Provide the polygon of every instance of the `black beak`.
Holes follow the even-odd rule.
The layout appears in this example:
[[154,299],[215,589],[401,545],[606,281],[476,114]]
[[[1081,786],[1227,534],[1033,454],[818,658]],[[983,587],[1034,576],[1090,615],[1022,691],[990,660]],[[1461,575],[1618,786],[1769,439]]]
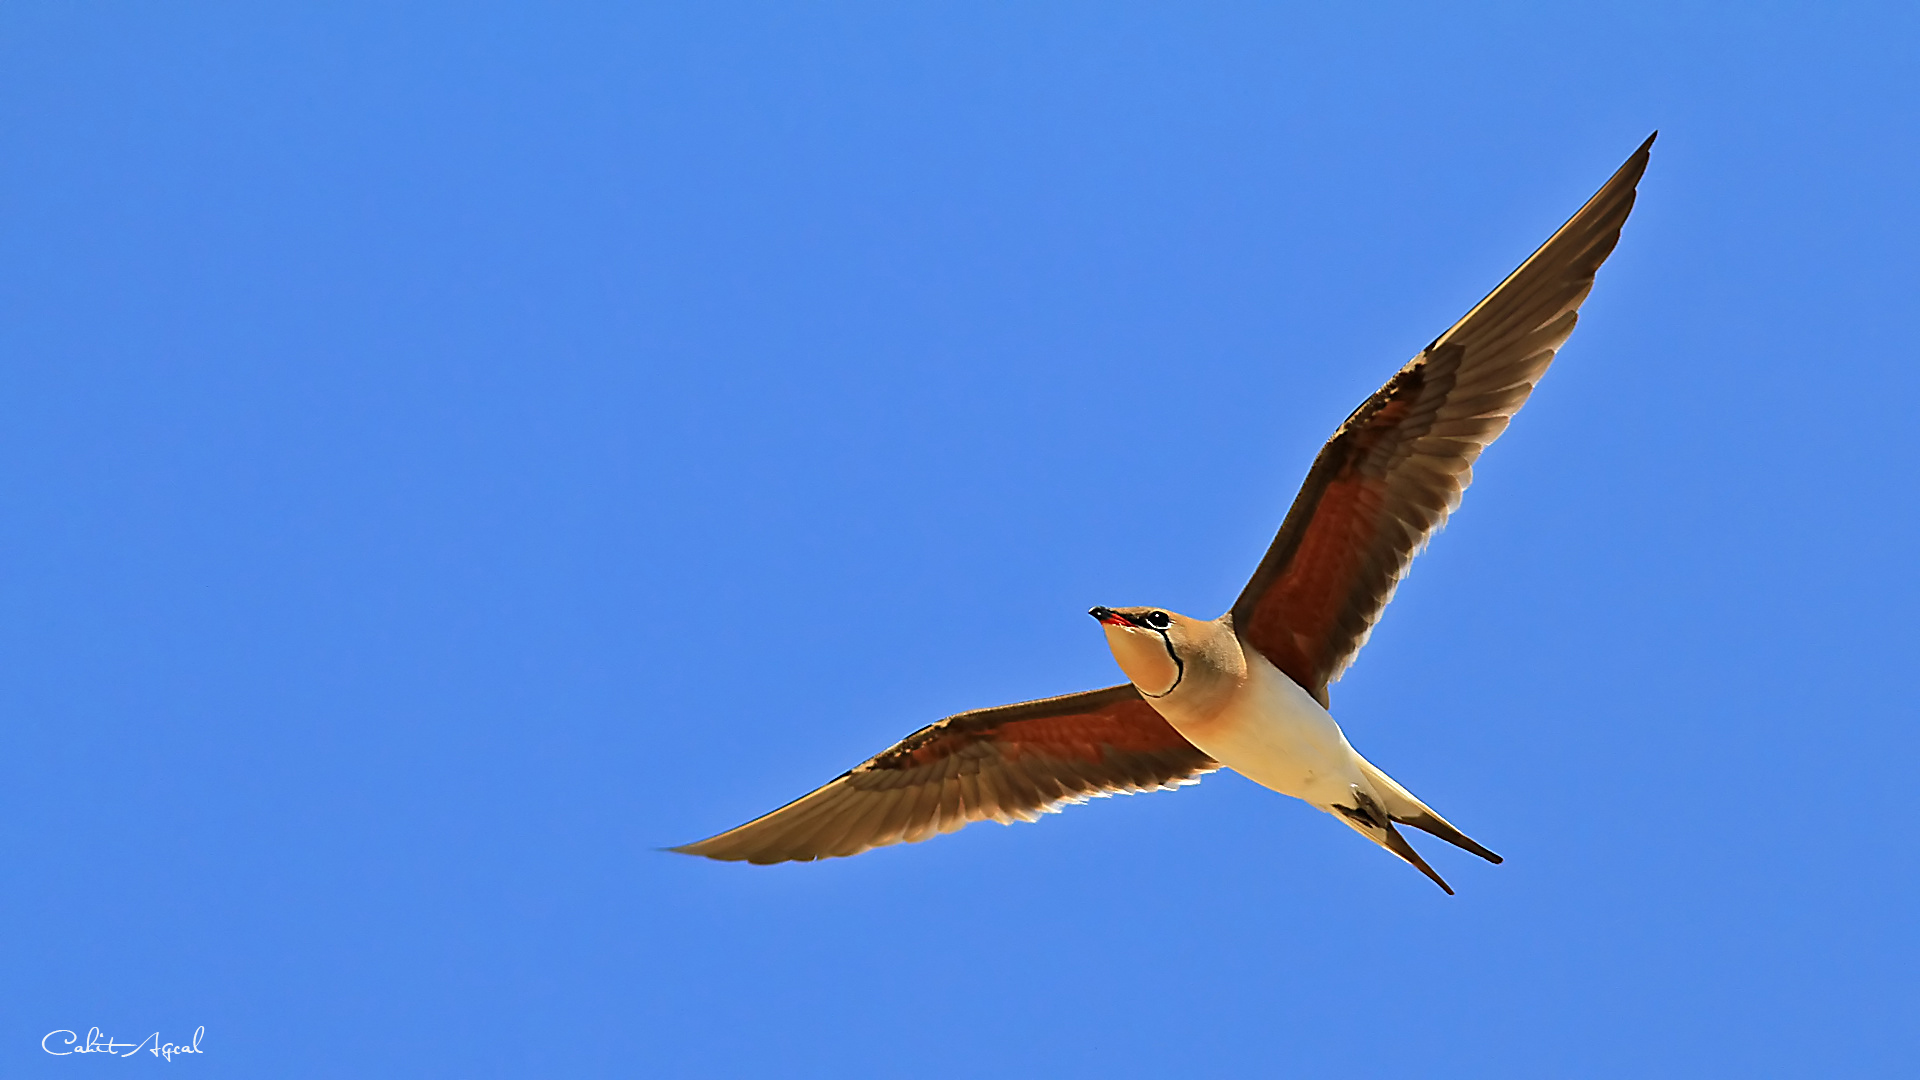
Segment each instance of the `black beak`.
[[1130,626],[1137,625],[1128,617],[1103,606],[1097,606],[1089,609],[1089,614],[1104,625]]

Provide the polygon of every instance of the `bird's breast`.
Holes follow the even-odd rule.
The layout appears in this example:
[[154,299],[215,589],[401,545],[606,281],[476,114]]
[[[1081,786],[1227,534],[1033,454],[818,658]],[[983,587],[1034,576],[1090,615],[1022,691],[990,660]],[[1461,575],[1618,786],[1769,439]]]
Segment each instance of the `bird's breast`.
[[1253,650],[1248,649],[1246,678],[1219,706],[1202,715],[1182,710],[1177,703],[1154,700],[1153,704],[1184,737],[1225,766],[1266,787],[1325,808],[1337,801],[1349,801],[1352,784],[1367,785],[1358,767],[1358,759],[1337,723],[1311,695]]

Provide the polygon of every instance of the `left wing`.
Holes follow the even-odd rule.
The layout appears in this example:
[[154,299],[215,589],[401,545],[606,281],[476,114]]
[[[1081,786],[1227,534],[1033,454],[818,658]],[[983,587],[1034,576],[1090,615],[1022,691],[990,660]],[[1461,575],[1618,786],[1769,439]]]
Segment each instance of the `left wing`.
[[1651,136],[1576,214],[1497,288],[1355,410],[1323,448],[1262,562],[1231,610],[1235,632],[1327,706],[1327,687],[1352,662],[1418,550],[1457,505],[1471,478],[1471,463],[1508,425],[1571,332],[1597,270],[1615,247],[1649,158]]
[[670,850],[718,859],[770,863],[853,855],[882,845],[920,841],[982,819],[1034,821],[1038,815],[1087,797],[1177,787],[1219,766],[1171,727],[1128,683],[1120,686],[958,714],[924,728],[808,795],[732,830]]

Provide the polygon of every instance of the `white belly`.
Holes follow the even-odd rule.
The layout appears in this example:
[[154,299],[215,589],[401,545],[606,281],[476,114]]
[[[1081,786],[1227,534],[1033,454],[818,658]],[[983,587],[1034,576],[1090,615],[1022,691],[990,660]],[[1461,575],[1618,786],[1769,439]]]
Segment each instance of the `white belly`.
[[1359,760],[1334,719],[1306,691],[1253,650],[1248,649],[1248,680],[1222,710],[1203,720],[1176,715],[1180,710],[1152,702],[1182,735],[1221,764],[1266,787],[1326,809],[1336,802],[1353,806],[1352,785],[1371,790],[1359,767]]

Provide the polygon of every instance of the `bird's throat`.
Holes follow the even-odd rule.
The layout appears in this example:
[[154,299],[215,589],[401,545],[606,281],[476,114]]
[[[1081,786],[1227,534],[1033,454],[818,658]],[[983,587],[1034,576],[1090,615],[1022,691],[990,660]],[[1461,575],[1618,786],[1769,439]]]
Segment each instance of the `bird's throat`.
[[1136,688],[1144,695],[1151,698],[1163,697],[1178,687],[1184,676],[1183,665],[1161,633],[1108,627],[1105,631],[1109,646],[1119,666]]

